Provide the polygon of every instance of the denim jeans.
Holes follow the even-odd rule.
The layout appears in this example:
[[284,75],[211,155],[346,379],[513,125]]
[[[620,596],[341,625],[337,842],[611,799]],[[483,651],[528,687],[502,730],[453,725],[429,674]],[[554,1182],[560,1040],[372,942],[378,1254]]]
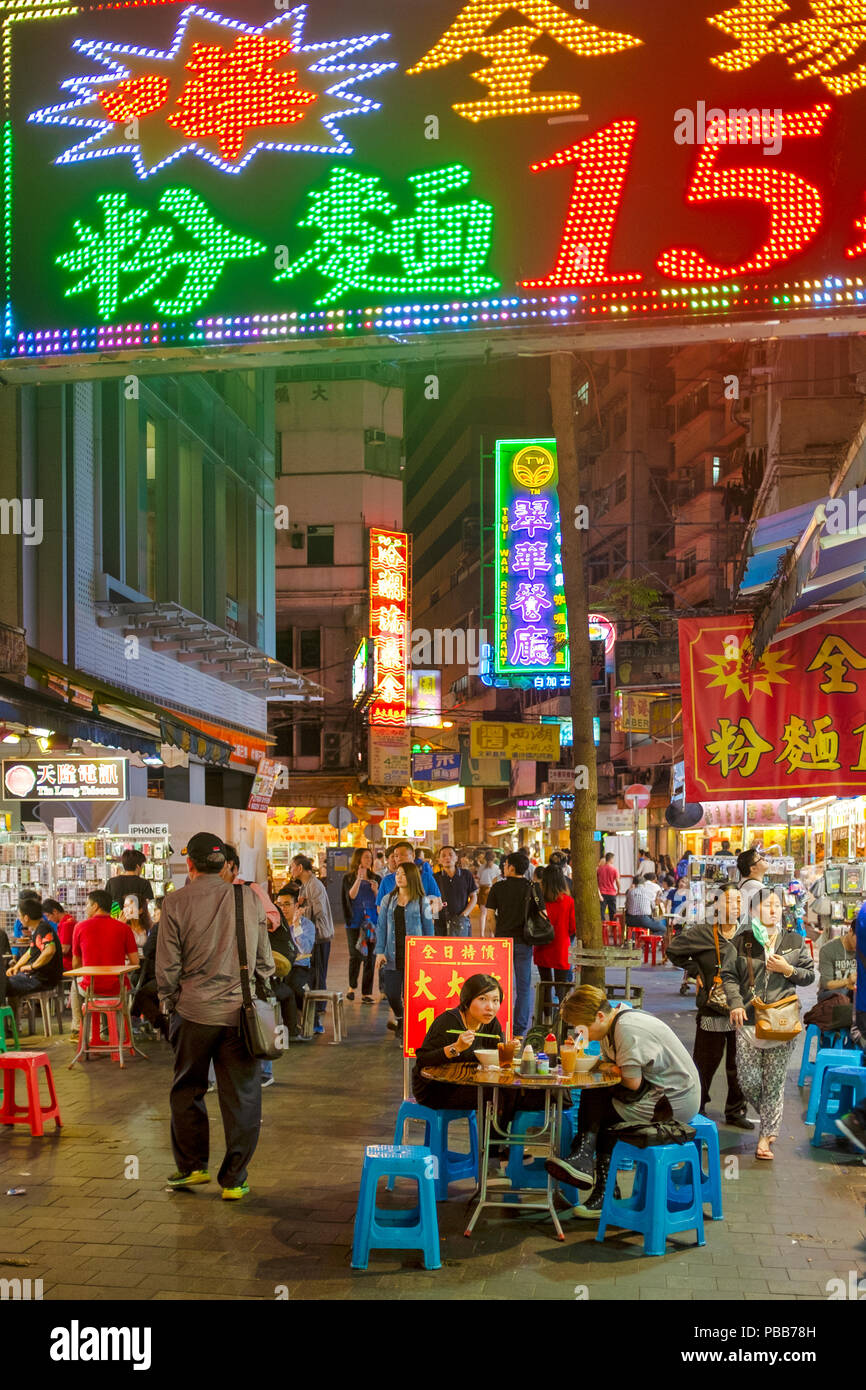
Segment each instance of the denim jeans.
[[447,935],[450,937],[469,937],[471,933],[471,925],[469,916],[462,915],[457,917],[452,918],[447,921]]
[[403,995],[404,991],[404,972],[392,969],[384,968],[381,976],[383,985],[390,1005],[398,1022],[402,1022],[404,1011]]
[[532,981],[533,947],[520,940],[515,939],[513,943],[514,997],[514,1019],[513,1032],[524,1038],[529,1027],[532,1010]]
[[[857,1026],[865,1043],[866,1041],[866,1012],[857,1011],[856,1016]],[[861,1124],[866,1125],[866,1097],[854,1108],[854,1112]]]

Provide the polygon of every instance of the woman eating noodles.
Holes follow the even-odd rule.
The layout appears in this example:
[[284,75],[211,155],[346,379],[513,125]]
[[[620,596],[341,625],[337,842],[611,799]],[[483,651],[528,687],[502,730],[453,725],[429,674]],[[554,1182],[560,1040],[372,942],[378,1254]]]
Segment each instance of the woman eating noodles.
[[417,1052],[412,1077],[412,1094],[420,1104],[433,1109],[471,1109],[473,1093],[464,1086],[429,1080],[422,1075],[423,1068],[443,1066],[457,1062],[475,1062],[476,1049],[496,1048],[504,1039],[501,1026],[496,1016],[502,1004],[502,991],[499,982],[491,975],[477,974],[467,978],[461,989],[457,1007],[445,1011],[434,1020]]

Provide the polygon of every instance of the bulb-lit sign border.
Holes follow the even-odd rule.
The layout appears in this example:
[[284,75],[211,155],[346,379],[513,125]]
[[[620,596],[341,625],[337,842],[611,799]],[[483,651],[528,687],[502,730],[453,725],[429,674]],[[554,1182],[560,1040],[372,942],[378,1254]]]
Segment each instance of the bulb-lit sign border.
[[726,10],[715,1],[594,0],[591,18],[561,0],[376,0],[318,0],[312,3],[235,0],[140,0],[71,6],[0,0],[4,113],[4,357],[337,342],[373,337],[583,325],[861,315],[866,307],[866,146],[858,135],[866,118],[866,64],[852,67],[844,19],[813,0],[794,10],[743,0]]
[[369,725],[378,727],[401,728],[407,724],[409,711],[408,638],[411,608],[410,544],[406,533],[376,528],[370,529],[370,636],[373,646],[373,695],[368,712]]

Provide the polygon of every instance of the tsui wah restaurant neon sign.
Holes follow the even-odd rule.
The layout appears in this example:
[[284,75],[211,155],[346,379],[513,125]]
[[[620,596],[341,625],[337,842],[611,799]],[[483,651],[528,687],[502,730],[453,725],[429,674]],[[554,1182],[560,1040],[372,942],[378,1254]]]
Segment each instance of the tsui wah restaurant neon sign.
[[328,341],[383,334],[684,320],[842,315],[866,305],[866,51],[860,2],[738,0],[727,8],[716,0],[595,0],[585,13],[568,0],[328,0],[293,5],[290,0],[216,0],[209,6],[164,0],[48,7],[39,0],[18,0],[1,8],[17,22],[3,24],[5,358],[141,348],[203,348],[256,341]]
[[368,720],[371,725],[396,728],[406,726],[408,715],[408,627],[410,619],[410,563],[408,534],[371,527],[370,534],[370,637],[373,645],[374,695],[369,707]]

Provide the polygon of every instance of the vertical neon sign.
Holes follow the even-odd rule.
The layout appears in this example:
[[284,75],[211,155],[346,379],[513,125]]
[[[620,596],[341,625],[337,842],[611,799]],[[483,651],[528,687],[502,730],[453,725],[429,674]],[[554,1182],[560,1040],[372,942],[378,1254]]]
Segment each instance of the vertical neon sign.
[[374,697],[369,710],[369,723],[374,726],[401,727],[407,724],[408,706],[407,650],[410,609],[409,537],[406,533],[370,528],[370,636],[373,642],[374,664]]
[[556,440],[499,440],[496,445],[497,562],[495,672],[500,675],[551,676],[566,677],[569,669],[566,614],[562,568],[560,522],[557,492],[557,451]]

